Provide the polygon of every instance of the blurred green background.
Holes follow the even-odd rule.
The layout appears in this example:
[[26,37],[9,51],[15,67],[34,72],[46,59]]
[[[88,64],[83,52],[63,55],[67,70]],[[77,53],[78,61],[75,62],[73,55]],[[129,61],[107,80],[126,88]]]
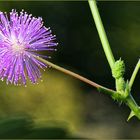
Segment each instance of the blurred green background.
[[[49,69],[43,72],[43,82],[40,81],[38,85],[32,85],[29,83],[26,88],[24,87],[18,87],[11,85],[6,85],[5,82],[0,82],[0,138],[140,138],[140,121],[134,118],[128,123],[126,120],[130,110],[124,105],[120,106],[109,97],[98,92],[93,88],[73,78],[55,70]],[[104,54],[90,11],[88,4],[86,1],[38,1],[0,1],[0,10],[3,11],[10,12],[12,8],[20,11],[23,9],[37,17],[39,16],[43,17],[45,27],[51,27],[53,34],[57,34],[58,50],[59,51],[51,53],[52,58],[51,61],[57,64],[80,74],[98,83],[110,88],[114,88],[114,80],[111,76],[110,69]],[[140,2],[115,2],[99,1],[97,3],[114,55],[116,59],[122,58],[126,64],[126,73],[125,78],[129,79],[138,60],[140,53]],[[132,90],[134,96],[138,103],[140,103],[140,95],[139,88],[140,80],[140,75],[138,75]]]

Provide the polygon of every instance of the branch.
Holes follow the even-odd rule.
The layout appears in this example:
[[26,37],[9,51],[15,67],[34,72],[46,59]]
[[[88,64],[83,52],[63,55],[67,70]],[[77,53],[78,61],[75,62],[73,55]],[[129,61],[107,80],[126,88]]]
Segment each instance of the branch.
[[50,62],[40,57],[34,55],[35,58],[47,65],[52,67],[53,68],[62,72],[73,77],[82,81],[96,88],[100,91],[102,91],[102,92],[107,94],[112,95],[116,92],[111,89],[109,89],[98,84],[82,76],[71,71],[61,67]]
[[129,85],[130,89],[131,89],[137,74],[140,68],[140,58],[136,66],[130,79]]

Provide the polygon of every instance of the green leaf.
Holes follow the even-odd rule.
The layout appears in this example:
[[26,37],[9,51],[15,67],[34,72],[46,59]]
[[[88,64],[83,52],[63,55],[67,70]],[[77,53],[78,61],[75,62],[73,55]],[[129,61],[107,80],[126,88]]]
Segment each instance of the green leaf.
[[131,111],[129,116],[128,117],[127,121],[129,121],[134,115],[135,117],[135,113],[132,111]]

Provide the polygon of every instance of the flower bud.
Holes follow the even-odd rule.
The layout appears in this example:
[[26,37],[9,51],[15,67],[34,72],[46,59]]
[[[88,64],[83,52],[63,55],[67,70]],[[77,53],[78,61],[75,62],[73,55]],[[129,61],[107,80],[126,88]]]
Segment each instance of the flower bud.
[[124,61],[123,61],[120,59],[116,61],[112,68],[112,75],[115,79],[119,79],[121,76],[122,78],[125,72],[125,66]]

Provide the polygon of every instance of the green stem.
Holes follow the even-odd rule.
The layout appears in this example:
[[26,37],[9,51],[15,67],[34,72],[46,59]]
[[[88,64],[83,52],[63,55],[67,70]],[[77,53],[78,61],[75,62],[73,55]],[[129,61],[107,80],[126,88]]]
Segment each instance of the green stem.
[[126,102],[125,102],[127,106],[130,106],[128,107],[132,110],[130,111],[133,111],[135,115],[139,120],[140,118],[140,108],[139,107],[131,95],[129,95],[129,96],[126,100]]
[[140,68],[140,58],[136,66],[130,79],[129,85],[130,89],[131,89],[137,74]]
[[77,79],[78,79],[96,88],[100,91],[104,91],[102,92],[110,95],[111,95],[115,93],[116,92],[112,90],[102,86],[84,77],[69,70],[63,68],[50,62],[46,60],[41,58],[42,57],[38,57],[34,55],[35,59],[36,58],[47,65],[52,67],[53,68],[66,74],[76,78]]
[[93,17],[95,22],[96,26],[101,42],[106,56],[109,64],[111,68],[112,68],[112,67],[115,62],[115,60],[109,44],[109,40],[108,42],[107,36],[105,30],[103,26],[103,24],[101,20],[100,15],[98,11],[98,9],[96,4],[96,0],[88,0],[89,4],[92,14]]

